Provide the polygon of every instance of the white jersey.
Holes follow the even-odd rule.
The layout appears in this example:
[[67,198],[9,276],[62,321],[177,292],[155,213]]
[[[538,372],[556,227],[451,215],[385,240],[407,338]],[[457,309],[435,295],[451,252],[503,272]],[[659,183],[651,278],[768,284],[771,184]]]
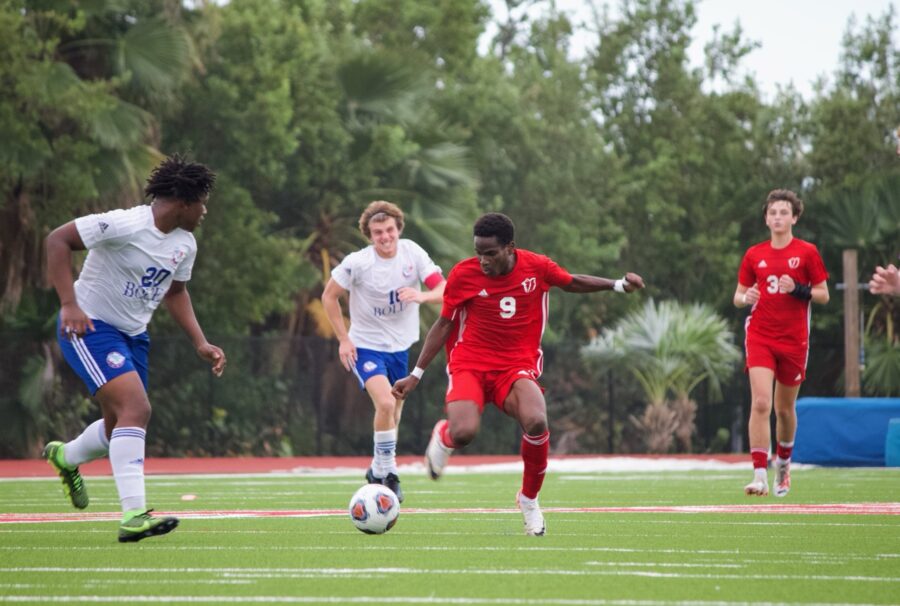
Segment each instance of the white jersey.
[[188,231],[178,228],[167,234],[156,228],[151,207],[143,205],[128,209],[121,209],[81,217],[75,220],[75,225],[84,244],[89,251],[74,289],[79,307],[91,318],[100,320],[132,336],[143,333],[155,310],[174,281],[189,281],[197,247],[194,236]]
[[421,247],[411,240],[401,239],[398,243],[398,253],[392,258],[386,259],[379,256],[372,245],[346,256],[332,273],[332,277],[338,285],[349,291],[350,337],[356,347],[391,353],[407,350],[419,337],[419,304],[412,302],[400,302],[396,291],[403,287],[417,288],[425,279],[441,270]]

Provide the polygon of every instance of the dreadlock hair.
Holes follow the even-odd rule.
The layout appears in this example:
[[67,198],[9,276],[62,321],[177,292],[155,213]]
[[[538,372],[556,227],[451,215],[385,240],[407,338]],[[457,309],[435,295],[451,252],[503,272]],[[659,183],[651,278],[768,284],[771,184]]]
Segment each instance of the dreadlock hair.
[[496,237],[498,245],[505,246],[513,242],[515,235],[515,229],[512,220],[507,216],[501,213],[488,213],[481,216],[476,222],[474,226],[474,236],[485,237]]
[[189,203],[193,203],[201,200],[211,192],[217,175],[203,164],[188,161],[182,156],[176,153],[166,159],[152,171],[147,181],[145,192],[146,196],[176,199]]

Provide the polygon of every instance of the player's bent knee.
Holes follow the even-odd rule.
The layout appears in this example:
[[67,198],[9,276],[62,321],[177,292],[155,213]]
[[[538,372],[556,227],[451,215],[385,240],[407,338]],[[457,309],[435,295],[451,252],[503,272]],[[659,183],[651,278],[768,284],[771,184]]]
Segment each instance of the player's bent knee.
[[477,434],[479,428],[466,425],[462,426],[454,426],[451,424],[449,431],[454,443],[459,446],[464,446],[472,442]]
[[523,430],[527,435],[536,436],[543,434],[548,430],[547,418],[539,418],[524,422],[522,423]]

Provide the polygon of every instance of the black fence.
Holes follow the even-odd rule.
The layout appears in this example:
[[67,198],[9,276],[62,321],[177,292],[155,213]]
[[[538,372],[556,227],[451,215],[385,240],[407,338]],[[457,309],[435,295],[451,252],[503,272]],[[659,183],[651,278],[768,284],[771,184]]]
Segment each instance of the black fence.
[[[313,337],[293,338],[275,337],[219,337],[211,340],[226,349],[229,361],[227,372],[215,379],[184,337],[156,337],[151,344],[149,397],[154,410],[148,434],[149,456],[254,456],[363,455],[371,453],[373,407],[366,393],[360,390],[356,378],[342,368],[337,357],[337,341]],[[614,373],[579,356],[580,344],[566,343],[545,346],[545,372],[543,376],[552,435],[552,452],[559,454],[644,452],[643,436],[629,417],[641,415],[646,404],[638,385],[627,372]],[[23,335],[6,335],[0,348],[0,458],[36,457],[47,439],[69,439],[100,414],[98,406],[88,398],[86,389],[63,361],[54,342],[23,339]],[[724,382],[724,396],[712,401],[702,385],[693,394],[698,406],[692,452],[745,452],[749,391],[743,368],[738,368]],[[437,359],[405,406],[399,434],[398,454],[421,454],[425,449],[433,424],[442,414],[446,384],[442,359]],[[840,345],[813,345],[809,375],[800,395],[837,396],[843,359]],[[520,435],[517,424],[490,405],[484,415],[481,434],[464,452],[484,454],[518,452]]]

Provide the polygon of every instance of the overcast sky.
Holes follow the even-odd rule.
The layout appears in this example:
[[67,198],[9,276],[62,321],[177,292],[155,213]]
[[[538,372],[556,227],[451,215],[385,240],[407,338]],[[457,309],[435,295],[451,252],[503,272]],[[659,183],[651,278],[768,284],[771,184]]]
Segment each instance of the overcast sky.
[[[866,16],[881,16],[892,4],[896,9],[898,0],[701,0],[697,4],[697,23],[693,31],[694,43],[690,49],[692,63],[697,66],[702,64],[703,47],[711,38],[713,26],[719,23],[721,31],[730,32],[735,22],[740,22],[746,39],[758,41],[762,45],[741,62],[745,69],[754,74],[764,95],[770,100],[778,86],[792,82],[805,98],[811,97],[813,81],[820,75],[831,76],[838,64],[842,40],[850,15],[855,15],[858,24],[864,23]],[[575,23],[591,20],[590,13],[584,0],[556,0],[558,9],[567,13]],[[495,16],[502,21],[506,19],[505,4],[500,0],[490,0]],[[573,38],[573,52],[577,54],[590,40],[585,36]],[[618,0],[608,2],[613,15],[619,5]]]

